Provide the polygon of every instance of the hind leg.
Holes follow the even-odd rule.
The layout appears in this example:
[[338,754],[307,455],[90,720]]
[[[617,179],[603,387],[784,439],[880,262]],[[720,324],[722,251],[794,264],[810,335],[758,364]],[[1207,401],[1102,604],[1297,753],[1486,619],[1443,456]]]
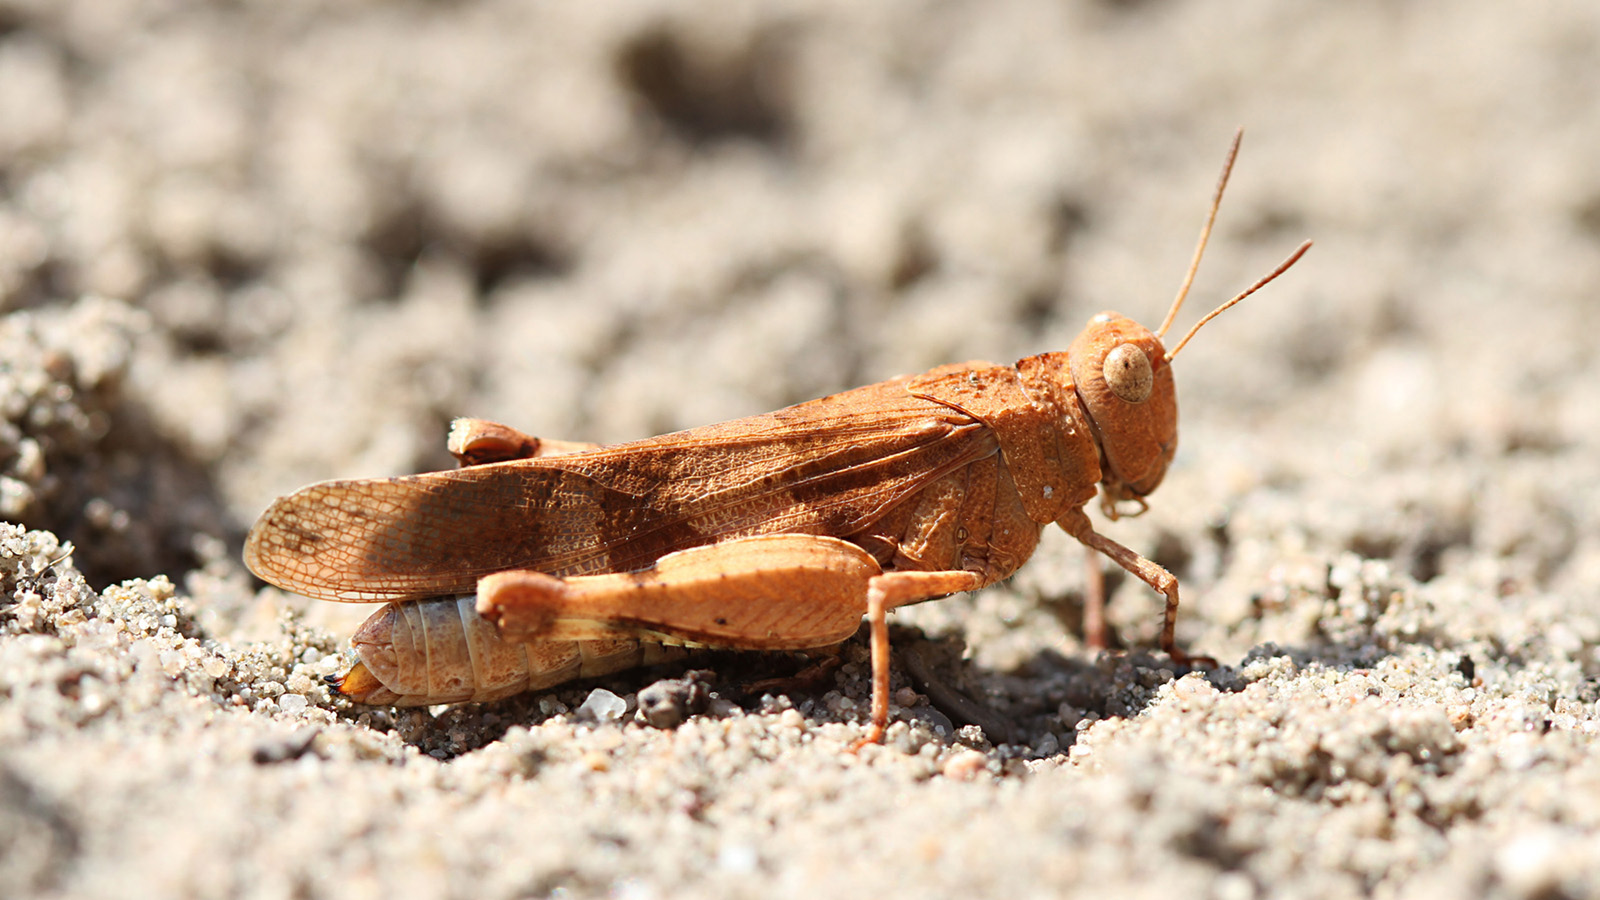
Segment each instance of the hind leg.
[[887,726],[889,709],[890,663],[887,611],[892,608],[946,595],[975,589],[982,585],[982,577],[973,572],[948,570],[944,571],[900,571],[883,574],[870,579],[867,596],[867,614],[870,630],[873,691],[870,728],[867,735],[853,744],[853,750],[870,743],[881,743]]
[[496,625],[506,640],[574,640],[629,635],[647,639],[741,649],[808,649],[837,643],[854,633],[864,612],[870,622],[873,689],[870,729],[858,745],[881,742],[888,721],[890,660],[887,611],[896,607],[981,586],[981,575],[964,571],[881,571],[875,560],[858,546],[836,538],[810,535],[776,534],[734,539],[669,554],[645,571],[559,578],[534,571],[507,571],[486,576],[478,582],[478,612]]

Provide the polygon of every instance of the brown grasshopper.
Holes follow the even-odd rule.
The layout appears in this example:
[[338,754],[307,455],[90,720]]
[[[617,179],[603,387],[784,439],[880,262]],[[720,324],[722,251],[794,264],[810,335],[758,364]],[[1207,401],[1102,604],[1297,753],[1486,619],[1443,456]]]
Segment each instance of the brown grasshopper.
[[873,696],[868,742],[881,740],[888,719],[889,653],[886,613],[893,608],[989,585],[1010,575],[1033,553],[1044,526],[1052,522],[1166,596],[1159,647],[1183,663],[1174,639],[1179,584],[1164,568],[1095,531],[1083,508],[1097,494],[1108,518],[1142,512],[1176,452],[1176,404],[1170,362],[1203,324],[1288,269],[1310,246],[1307,241],[1273,272],[1199,321],[1170,353],[1161,344],[1192,283],[1239,147],[1235,136],[1184,284],[1157,333],[1110,311],[1095,316],[1067,351],[1028,356],[1011,368],[978,361],[945,366],[752,417],[609,447],[546,441],[482,419],[457,420],[448,445],[463,468],[403,477],[323,482],[276,500],[250,531],[245,562],[261,579],[311,597],[342,601],[388,601],[354,636],[360,660],[337,685],[356,701],[402,705],[489,700],[658,660],[685,646],[774,650],[830,647],[854,634],[864,614],[870,623]]

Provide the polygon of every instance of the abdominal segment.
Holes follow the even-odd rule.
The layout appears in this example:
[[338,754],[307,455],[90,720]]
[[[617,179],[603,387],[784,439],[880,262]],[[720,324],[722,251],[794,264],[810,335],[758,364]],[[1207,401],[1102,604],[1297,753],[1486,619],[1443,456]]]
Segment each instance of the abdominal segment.
[[495,627],[476,612],[476,598],[470,595],[388,603],[363,624],[352,640],[360,661],[336,682],[339,691],[357,702],[378,705],[412,706],[459,702],[487,702],[581,678],[597,677],[638,666],[672,661],[685,655],[685,649],[628,637],[512,643],[502,640]]

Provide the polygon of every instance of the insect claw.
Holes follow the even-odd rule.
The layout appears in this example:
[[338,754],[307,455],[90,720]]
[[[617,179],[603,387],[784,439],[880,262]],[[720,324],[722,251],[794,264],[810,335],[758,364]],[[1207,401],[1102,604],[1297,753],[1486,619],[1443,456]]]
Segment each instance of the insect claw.
[[866,735],[854,741],[847,747],[847,751],[853,754],[858,754],[865,746],[882,743],[885,730],[883,726],[874,722],[869,725],[869,729]]
[[1186,667],[1191,670],[1215,670],[1221,668],[1220,662],[1214,657],[1207,655],[1191,655],[1181,650],[1175,648],[1167,652],[1169,656],[1176,665]]

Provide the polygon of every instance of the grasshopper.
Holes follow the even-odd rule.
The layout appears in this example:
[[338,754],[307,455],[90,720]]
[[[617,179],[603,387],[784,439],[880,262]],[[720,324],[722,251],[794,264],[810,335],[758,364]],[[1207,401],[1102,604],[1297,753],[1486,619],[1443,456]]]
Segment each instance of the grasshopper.
[[360,628],[353,641],[360,660],[336,685],[356,701],[404,705],[486,700],[668,658],[680,648],[807,649],[836,646],[869,620],[873,694],[867,742],[881,741],[889,714],[888,610],[986,586],[1010,575],[1032,555],[1044,527],[1051,522],[1166,596],[1159,646],[1181,664],[1187,661],[1174,639],[1179,583],[1167,570],[1095,530],[1084,508],[1098,494],[1107,518],[1139,514],[1173,459],[1178,431],[1171,361],[1203,324],[1281,274],[1311,246],[1306,241],[1274,271],[1200,320],[1170,352],[1160,342],[1188,294],[1240,144],[1235,135],[1185,280],[1156,333],[1114,312],[1097,314],[1067,351],[1038,354],[1006,367],[980,361],[947,365],[760,415],[633,442],[602,446],[543,440],[486,420],[458,419],[448,442],[462,468],[403,477],[332,481],[309,486],[275,501],[250,531],[245,551],[246,565],[267,582],[318,599],[389,603]]

